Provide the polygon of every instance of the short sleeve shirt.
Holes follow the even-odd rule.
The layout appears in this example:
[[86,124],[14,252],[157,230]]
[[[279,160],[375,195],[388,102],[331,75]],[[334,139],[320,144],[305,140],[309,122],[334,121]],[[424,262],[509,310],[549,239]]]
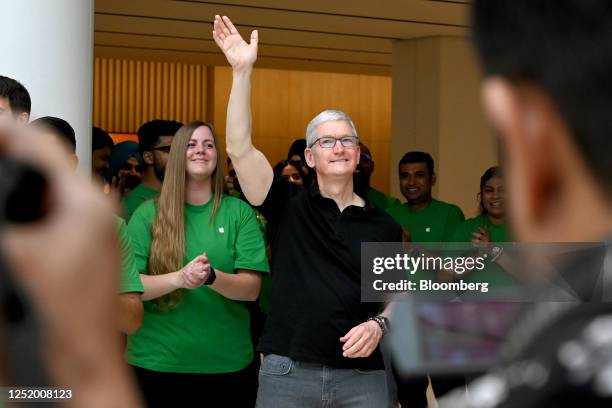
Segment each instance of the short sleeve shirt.
[[[230,300],[206,285],[195,289],[183,289],[180,303],[172,309],[163,309],[152,301],[144,301],[144,321],[138,332],[128,338],[127,359],[130,364],[155,371],[182,373],[222,373],[233,372],[246,368],[253,358],[253,351],[249,329],[249,313],[244,302]],[[185,264],[204,252],[208,254],[209,262],[217,270],[233,274],[238,268],[264,272],[269,272],[263,237],[253,209],[246,203],[233,197],[224,196],[215,218],[211,220],[212,200],[203,205],[185,205]],[[128,229],[133,241],[137,268],[142,273],[148,273],[152,238],[151,229],[157,214],[156,205],[152,200],[144,203],[137,209],[129,223]]]
[[135,292],[140,294],[144,291],[139,272],[136,267],[130,236],[128,235],[127,226],[124,220],[118,217],[117,218],[117,229],[119,241],[121,261],[121,273],[119,294]]
[[387,211],[399,224],[407,230],[413,242],[450,242],[455,230],[465,219],[464,214],[458,206],[434,199],[431,202],[425,209],[418,211],[413,211],[409,204],[405,203],[400,206],[389,208]]
[[379,369],[383,367],[382,357],[378,349],[368,358],[349,359],[342,356],[342,344],[339,339],[353,327],[358,325],[380,312],[380,303],[361,303],[361,287],[360,258],[362,242],[388,242],[401,240],[401,227],[383,211],[366,202],[365,207],[350,206],[341,211],[333,200],[322,196],[316,184],[309,189],[298,188],[276,177],[260,210],[266,218],[271,228],[272,269],[272,292],[269,313],[258,348],[263,352],[287,356],[299,361],[323,364],[343,368]]

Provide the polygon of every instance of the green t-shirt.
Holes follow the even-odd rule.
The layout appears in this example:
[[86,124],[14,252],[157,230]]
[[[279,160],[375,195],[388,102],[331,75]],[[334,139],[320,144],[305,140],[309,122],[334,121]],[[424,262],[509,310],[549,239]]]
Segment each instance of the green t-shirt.
[[[486,227],[489,229],[491,241],[500,243],[509,241],[506,225],[502,224],[498,225],[491,222],[488,216],[484,215],[468,219],[457,228],[453,235],[452,242],[471,242],[473,238],[472,234],[482,227]],[[465,277],[467,281],[476,282],[488,282],[492,288],[499,287],[507,287],[515,284],[514,278],[507,273],[502,267],[494,263],[487,265],[486,269],[473,271]]]
[[452,242],[471,242],[473,238],[473,233],[477,231],[479,228],[484,227],[488,228],[492,242],[508,242],[509,238],[505,224],[493,224],[487,215],[480,215],[476,217],[471,218],[462,223],[455,231],[453,235]]
[[[253,351],[249,329],[249,313],[244,302],[227,299],[206,285],[195,289],[183,289],[180,304],[168,310],[158,307],[154,301],[144,301],[144,321],[138,332],[128,338],[126,357],[129,364],[155,371],[182,373],[228,373],[243,369],[252,361]],[[185,204],[185,264],[204,252],[208,254],[209,261],[214,268],[223,272],[234,273],[237,268],[265,272],[269,271],[264,244],[264,239],[253,209],[241,200],[232,197],[224,196],[215,219],[211,220],[212,200],[205,204],[196,206]],[[149,201],[142,204],[133,215],[128,226],[133,245],[138,270],[142,273],[148,273],[148,261],[152,242],[151,228],[156,216],[156,203]]]
[[117,226],[118,236],[122,266],[119,292],[120,294],[134,292],[142,293],[144,290],[140,277],[139,272],[136,267],[135,261],[130,238],[125,221],[121,218],[117,216]]
[[139,184],[136,188],[126,194],[126,195],[122,200],[123,213],[125,220],[129,222],[130,218],[138,207],[144,202],[157,196],[159,192],[155,190],[145,186],[143,184]]
[[383,210],[397,206],[401,206],[401,202],[396,198],[387,195],[371,187],[367,192],[367,199],[373,204],[377,207]]
[[455,229],[465,220],[464,214],[458,206],[434,199],[432,199],[431,203],[424,209],[420,211],[413,211],[409,204],[405,203],[401,205],[387,209],[387,212],[403,227],[409,232],[412,242],[450,242]]

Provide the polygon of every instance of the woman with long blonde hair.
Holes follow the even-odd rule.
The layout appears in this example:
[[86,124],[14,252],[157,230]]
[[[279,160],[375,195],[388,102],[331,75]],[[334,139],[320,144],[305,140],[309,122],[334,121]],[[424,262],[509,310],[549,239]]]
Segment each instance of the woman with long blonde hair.
[[254,357],[249,331],[249,315],[244,302],[258,298],[262,272],[268,272],[264,243],[253,209],[239,199],[225,195],[221,153],[218,149],[213,127],[208,123],[196,121],[183,126],[176,134],[172,143],[161,193],[157,200],[145,202],[135,211],[128,226],[144,288],[143,296],[145,313],[142,327],[128,339],[127,360],[134,367],[148,406],[167,406],[183,399],[187,401],[204,397],[208,392],[223,396],[228,406],[250,406],[255,397],[256,375],[248,368]]

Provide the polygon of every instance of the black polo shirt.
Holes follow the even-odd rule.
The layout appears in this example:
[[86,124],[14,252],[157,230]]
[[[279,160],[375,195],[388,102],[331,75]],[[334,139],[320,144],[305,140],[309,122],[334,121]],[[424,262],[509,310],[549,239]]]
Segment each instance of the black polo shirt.
[[316,184],[308,190],[294,186],[276,177],[263,204],[258,209],[266,218],[271,229],[272,271],[272,292],[269,314],[258,347],[259,351],[287,356],[299,361],[322,364],[342,368],[379,369],[384,367],[379,348],[367,358],[346,358],[342,356],[343,343],[339,340],[353,327],[378,314],[381,305],[377,303],[361,303],[360,255],[362,242],[384,242],[401,241],[401,228],[387,213],[366,202],[365,207],[349,206],[341,212],[334,200],[322,197]]

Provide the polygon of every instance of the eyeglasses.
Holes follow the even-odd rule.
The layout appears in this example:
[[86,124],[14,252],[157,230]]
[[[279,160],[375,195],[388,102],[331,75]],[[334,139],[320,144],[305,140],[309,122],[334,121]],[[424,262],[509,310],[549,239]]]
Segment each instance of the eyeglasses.
[[324,149],[330,149],[334,148],[337,142],[339,141],[343,147],[350,148],[355,148],[358,143],[358,138],[355,136],[345,136],[340,138],[328,137],[322,137],[316,140],[312,143],[310,147],[312,147],[317,143],[319,143],[320,147]]
[[168,153],[171,149],[171,145],[167,145],[165,146],[160,146],[152,148],[149,150],[156,151],[162,151]]

